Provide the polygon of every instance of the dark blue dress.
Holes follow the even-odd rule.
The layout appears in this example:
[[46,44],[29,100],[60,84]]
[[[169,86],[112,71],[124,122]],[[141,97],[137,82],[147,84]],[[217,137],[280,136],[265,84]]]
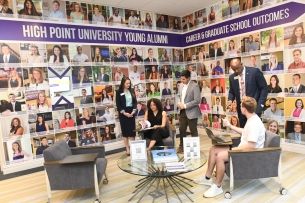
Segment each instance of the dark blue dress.
[[46,131],[46,129],[45,124],[40,124],[42,125],[36,124],[36,132],[42,132]]

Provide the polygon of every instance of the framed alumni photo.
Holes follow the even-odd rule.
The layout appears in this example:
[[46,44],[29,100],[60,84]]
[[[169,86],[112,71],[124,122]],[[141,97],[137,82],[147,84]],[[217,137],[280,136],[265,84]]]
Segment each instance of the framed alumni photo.
[[29,64],[27,65],[34,66],[44,66],[47,61],[46,45],[44,44],[25,43],[21,43],[20,46],[21,63],[24,65]]
[[42,0],[42,15],[44,20],[55,21],[65,22],[66,20],[66,6],[65,2],[56,0],[55,1],[51,0]]
[[85,3],[81,3],[70,1],[66,1],[66,7],[67,21],[70,22],[78,23],[82,24],[83,23],[87,23],[88,21],[88,11],[87,4]]

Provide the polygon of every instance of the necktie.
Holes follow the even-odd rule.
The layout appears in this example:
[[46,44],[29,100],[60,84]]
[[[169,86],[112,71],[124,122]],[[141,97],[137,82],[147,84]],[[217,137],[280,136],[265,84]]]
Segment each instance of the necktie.
[[169,89],[167,89],[167,94],[169,94]]
[[12,103],[13,112],[15,112],[15,103]]
[[241,96],[246,96],[246,91],[243,77],[243,74],[241,74],[240,77],[241,91]]
[[102,74],[102,81],[104,81],[104,74]]
[[230,6],[230,15],[232,15],[232,8]]
[[219,111],[219,107],[217,105],[217,114]]
[[86,97],[83,98],[83,103],[87,102],[86,101]]
[[300,134],[298,134],[300,133],[296,134],[297,138],[297,140],[301,140],[298,138],[300,138]]
[[295,93],[299,92],[298,91],[298,88],[296,86],[295,88]]
[[8,59],[6,55],[5,58],[5,63],[8,63]]
[[150,61],[151,62],[153,62],[151,58]]

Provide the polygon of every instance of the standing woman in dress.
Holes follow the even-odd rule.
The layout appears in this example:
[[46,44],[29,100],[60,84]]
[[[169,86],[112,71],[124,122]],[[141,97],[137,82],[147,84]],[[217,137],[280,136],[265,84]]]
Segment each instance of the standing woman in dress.
[[119,88],[116,92],[116,103],[119,114],[119,118],[121,125],[121,130],[122,132],[127,155],[130,155],[130,150],[128,141],[128,137],[131,141],[135,140],[136,133],[134,132],[135,128],[135,118],[134,114],[136,113],[137,109],[137,102],[134,90],[132,89],[131,88],[131,80],[127,77],[123,77]]

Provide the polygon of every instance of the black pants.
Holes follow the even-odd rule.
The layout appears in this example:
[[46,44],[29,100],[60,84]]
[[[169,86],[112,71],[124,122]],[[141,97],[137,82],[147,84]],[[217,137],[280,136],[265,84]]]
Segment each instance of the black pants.
[[169,137],[169,133],[167,129],[165,128],[158,128],[155,130],[151,130],[144,132],[144,136],[145,138],[149,138],[150,140],[154,140],[156,141],[155,146],[164,146],[163,139]]
[[193,119],[189,119],[187,118],[185,110],[180,110],[179,128],[180,134],[180,142],[179,146],[183,147],[183,138],[186,137],[186,134],[187,127],[188,125],[191,132],[191,136],[194,137],[198,137],[197,124],[197,118]]

